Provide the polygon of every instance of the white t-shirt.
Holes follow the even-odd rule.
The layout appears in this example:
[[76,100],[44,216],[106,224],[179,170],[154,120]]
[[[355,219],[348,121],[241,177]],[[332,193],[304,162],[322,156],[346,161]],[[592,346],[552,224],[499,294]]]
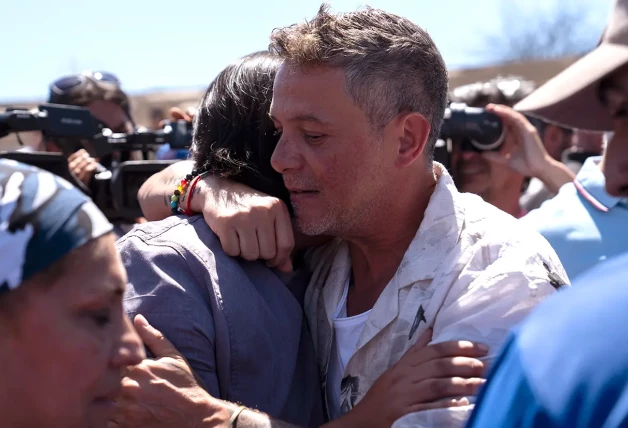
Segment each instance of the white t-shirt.
[[347,281],[341,300],[333,316],[334,335],[328,369],[327,390],[330,416],[332,420],[341,416],[340,400],[341,398],[341,385],[346,366],[356,350],[358,341],[361,333],[371,311],[370,310],[361,314],[351,317],[347,317],[347,298],[349,286],[349,281]]

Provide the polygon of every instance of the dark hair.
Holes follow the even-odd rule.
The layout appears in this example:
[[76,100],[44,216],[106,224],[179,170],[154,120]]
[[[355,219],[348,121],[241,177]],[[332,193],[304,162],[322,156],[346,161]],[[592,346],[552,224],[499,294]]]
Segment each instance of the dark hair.
[[128,95],[117,85],[109,90],[105,90],[99,87],[93,79],[88,76],[84,76],[84,83],[63,93],[56,92],[51,84],[49,92],[48,103],[77,106],[86,106],[95,101],[100,100],[111,102],[121,107],[131,121],[130,106]]
[[202,100],[194,121],[193,143],[191,153],[197,169],[207,170],[283,200],[289,205],[289,195],[283,183],[282,176],[271,168],[270,160],[278,140],[273,123],[269,115],[274,78],[281,63],[280,59],[266,51],[262,51],[247,55],[223,70],[209,86]]
[[478,82],[460,86],[452,90],[450,97],[451,101],[465,104],[471,107],[484,107],[489,104],[500,104],[512,107],[535,90],[535,85],[533,81],[526,80],[518,76],[509,76],[505,77],[499,76],[486,82]]
[[404,112],[416,112],[422,114],[430,122],[431,128],[426,147],[427,156],[432,159],[435,144],[438,138],[447,103],[448,77],[444,60],[428,33],[408,19],[378,9],[368,8],[351,13],[329,14],[327,5],[323,4],[318,13],[311,21],[276,30],[272,33],[270,50],[277,53],[292,64],[299,66],[314,66],[321,65],[340,68],[345,72],[346,88],[356,105],[363,109],[376,130],[380,131],[398,114]]

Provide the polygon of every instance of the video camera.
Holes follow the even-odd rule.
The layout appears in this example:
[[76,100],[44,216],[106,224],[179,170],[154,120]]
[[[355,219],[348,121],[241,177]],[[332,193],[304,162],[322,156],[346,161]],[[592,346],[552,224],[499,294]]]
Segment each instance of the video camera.
[[135,219],[143,215],[137,201],[137,192],[147,178],[176,161],[127,161],[112,166],[112,172],[102,167],[94,177],[88,189],[72,175],[68,168],[66,156],[72,154],[83,147],[94,158],[101,158],[117,153],[136,150],[151,151],[164,144],[168,144],[174,149],[189,148],[192,141],[192,124],[182,120],[174,122],[166,122],[162,129],[138,131],[131,133],[113,133],[98,122],[86,108],[51,104],[44,104],[33,110],[19,109],[8,109],[0,115],[0,139],[12,133],[32,131],[40,131],[46,140],[53,141],[65,155],[49,153],[0,152],[0,158],[7,158],[32,165],[51,172],[64,178],[88,194],[111,221],[133,223]]
[[453,143],[462,145],[464,149],[478,152],[499,150],[503,145],[505,137],[505,130],[501,120],[498,116],[481,108],[470,107],[461,103],[451,103],[445,112],[444,119],[435,153],[435,160],[449,168],[449,160]]

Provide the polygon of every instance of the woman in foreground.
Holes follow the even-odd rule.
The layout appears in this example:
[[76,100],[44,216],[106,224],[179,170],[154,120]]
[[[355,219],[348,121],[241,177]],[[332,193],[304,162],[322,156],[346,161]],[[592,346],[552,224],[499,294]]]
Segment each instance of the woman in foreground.
[[115,248],[112,226],[94,204],[82,193],[63,180],[39,169],[8,160],[0,160],[0,375],[2,382],[0,389],[0,411],[3,427],[105,427],[113,409],[113,401],[120,391],[123,372],[126,367],[140,363],[144,356],[143,346],[122,309],[122,297],[126,283],[126,275]]

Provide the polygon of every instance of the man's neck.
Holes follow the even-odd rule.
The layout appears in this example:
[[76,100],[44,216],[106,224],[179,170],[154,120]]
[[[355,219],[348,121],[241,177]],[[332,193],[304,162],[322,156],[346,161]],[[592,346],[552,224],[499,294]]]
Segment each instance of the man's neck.
[[516,218],[520,217],[522,210],[519,199],[520,195],[518,191],[513,192],[509,192],[497,193],[500,197],[489,197],[485,198],[485,201]]
[[349,317],[367,311],[373,307],[379,296],[396,272],[410,244],[416,235],[436,184],[435,178],[431,175],[426,174],[409,193],[401,197],[397,196],[387,204],[385,212],[381,213],[379,219],[372,233],[357,237],[345,237],[349,244],[349,249],[352,263],[353,281],[353,286],[347,302],[347,312]]

